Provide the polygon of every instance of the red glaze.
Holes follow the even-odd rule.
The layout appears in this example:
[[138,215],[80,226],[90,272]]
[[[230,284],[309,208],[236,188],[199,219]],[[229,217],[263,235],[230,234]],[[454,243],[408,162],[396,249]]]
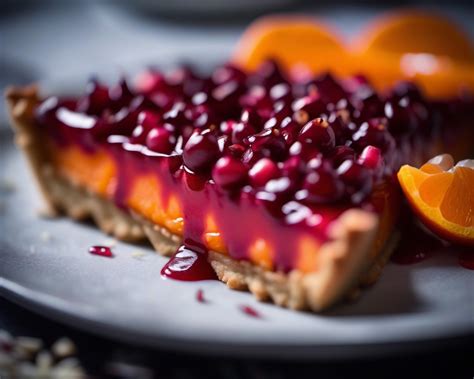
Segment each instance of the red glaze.
[[467,250],[459,253],[458,258],[459,265],[465,269],[474,270],[474,252],[472,251],[467,251]]
[[[86,155],[100,150],[111,157],[119,168],[108,196],[113,197],[117,205],[128,211],[132,183],[141,176],[156,176],[160,183],[162,204],[168,205],[172,195],[180,199],[184,221],[183,237],[186,241],[203,246],[206,218],[210,213],[214,218],[229,255],[236,259],[249,259],[248,249],[259,237],[269,242],[274,250],[274,269],[289,271],[296,266],[295,248],[302,237],[309,236],[322,242],[327,239],[327,227],[346,209],[356,205],[379,213],[383,210],[370,195],[375,185],[384,182],[394,186],[392,179],[400,166],[425,153],[423,148],[434,138],[444,138],[447,149],[459,129],[474,117],[472,99],[460,97],[449,102],[430,102],[412,85],[399,86],[386,94],[367,97],[367,82],[363,97],[356,85],[338,81],[329,75],[317,76],[306,83],[292,82],[274,62],[267,62],[255,73],[245,73],[230,64],[220,67],[209,77],[200,77],[187,68],[182,68],[167,76],[154,71],[148,73],[135,90],[129,89],[124,81],[109,89],[98,82],[92,82],[84,96],[78,99],[47,98],[36,110],[37,123],[59,149],[72,145],[78,146]],[[428,120],[419,118],[419,107],[430,109]],[[401,108],[397,105],[401,98],[408,98],[409,107]],[[250,227],[236,227],[243,219]],[[410,125],[403,124],[406,119],[410,119]]]
[[443,246],[441,241],[426,232],[420,227],[412,223],[411,227],[407,227],[402,234],[400,243],[391,257],[392,262],[403,265],[414,264],[423,261],[431,257],[439,249]]
[[206,303],[207,301],[204,296],[204,293],[202,289],[199,289],[196,293],[196,300],[201,303]]
[[102,256],[111,258],[115,256],[114,255],[112,252],[111,248],[106,246],[93,246],[88,249],[90,254]]
[[251,317],[256,318],[262,318],[261,314],[252,307],[246,305],[242,305],[239,307],[242,312]]
[[182,246],[177,251],[165,265],[161,271],[162,278],[168,278],[176,280],[185,281],[217,280],[217,278],[214,271],[207,260],[207,254],[201,252],[197,252],[186,247]]

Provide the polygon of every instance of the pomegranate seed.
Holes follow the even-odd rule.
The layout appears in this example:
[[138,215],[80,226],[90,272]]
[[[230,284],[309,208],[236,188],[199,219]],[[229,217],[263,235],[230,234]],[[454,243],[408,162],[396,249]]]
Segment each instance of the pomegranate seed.
[[93,115],[100,115],[104,109],[106,109],[110,103],[109,90],[106,86],[102,85],[96,80],[91,80],[88,84],[86,88],[86,95],[78,100],[77,111],[83,113],[87,113]]
[[232,143],[240,143],[246,138],[250,136],[255,133],[255,130],[250,124],[242,122],[238,122],[240,123],[234,123],[232,126],[232,138],[231,136]]
[[368,180],[369,182],[370,174],[367,168],[358,163],[351,160],[346,160],[341,164],[337,170],[339,176],[345,183],[353,185],[358,186],[365,184]]
[[325,203],[332,202],[339,199],[342,195],[344,188],[343,184],[337,178],[332,170],[327,170],[322,167],[307,174],[304,180],[303,188],[308,193],[300,192],[298,200],[304,200],[305,202],[313,204],[318,203]]
[[258,311],[251,307],[246,305],[242,305],[238,307],[243,313],[251,317],[256,318],[262,318],[261,314]]
[[355,158],[355,153],[353,149],[347,146],[338,146],[331,152],[330,157],[331,161],[332,160],[334,168],[335,167],[339,167],[342,163],[344,161],[349,159],[350,160],[354,160]]
[[371,169],[375,169],[379,167],[382,163],[382,155],[380,149],[376,147],[369,145],[362,152],[358,160],[358,164],[359,163],[366,167]]
[[352,136],[353,143],[352,145],[356,150],[361,151],[367,146],[370,145],[378,147],[382,149],[382,151],[387,151],[395,145],[395,142],[393,138],[387,130],[386,125],[386,119],[372,119],[367,122],[363,122],[357,131]]
[[233,144],[228,147],[229,154],[236,158],[241,159],[244,154],[246,150],[245,146],[244,146],[240,144]]
[[111,248],[106,246],[91,246],[88,251],[89,251],[90,254],[102,256],[111,258],[115,256],[114,255],[112,252]]
[[219,159],[216,163],[214,167],[212,172],[212,176],[216,184],[225,189],[235,189],[241,187],[245,182],[247,178],[247,169],[245,165],[239,160],[230,156],[226,156]]
[[109,95],[111,102],[111,108],[116,111],[117,111],[126,106],[129,105],[134,96],[129,88],[127,83],[125,79],[121,79],[117,85],[110,88],[109,91]]
[[162,126],[151,129],[146,138],[146,146],[151,150],[159,153],[166,154],[170,154],[173,150],[176,143],[176,138],[170,130],[165,127],[167,126]]
[[160,89],[164,88],[166,85],[164,76],[160,72],[153,70],[146,70],[138,75],[135,83],[135,87],[138,91],[142,93],[149,94]]
[[329,149],[335,147],[335,135],[333,130],[325,120],[319,118],[311,121],[306,124],[299,133],[298,140],[303,143],[310,144],[318,148],[323,149]]
[[249,82],[254,85],[257,84],[269,88],[277,84],[285,81],[283,76],[278,65],[275,61],[271,60],[267,60],[260,65],[255,73],[249,77]]
[[281,172],[282,170],[283,175],[288,177],[295,183],[299,183],[302,176],[305,171],[305,165],[301,158],[297,156],[292,156],[285,161],[282,165]]
[[284,137],[280,133],[278,129],[265,129],[265,130],[255,135],[250,136],[246,140],[251,146],[252,151],[256,154],[261,155],[261,157],[268,157],[280,161],[285,159],[287,155],[287,149]]
[[193,133],[189,138],[184,147],[183,154],[183,160],[185,165],[191,170],[197,172],[209,170],[218,158],[220,154],[216,136],[208,130],[201,133]]
[[301,129],[301,126],[296,122],[291,119],[292,118],[286,117],[281,123],[281,127],[282,131],[281,133],[283,137],[287,143],[289,145],[293,144],[296,140],[298,136]]
[[277,166],[274,162],[267,158],[262,158],[254,164],[252,168],[249,171],[249,177],[251,185],[256,188],[260,187],[264,187],[267,182],[280,176],[280,171]]
[[298,99],[292,104],[292,108],[295,113],[296,121],[303,124],[314,118],[319,117],[326,111],[326,106],[317,93]]
[[342,98],[344,98],[347,94],[340,84],[335,80],[333,76],[328,73],[314,80],[314,84],[321,96],[322,100],[326,103],[335,103]]
[[212,77],[212,81],[217,85],[225,83],[230,81],[234,81],[242,83],[246,77],[245,73],[235,66],[231,64],[226,64],[225,66],[219,67],[213,72]]
[[254,110],[250,108],[245,108],[241,114],[240,121],[252,125],[255,129],[260,130],[262,124],[262,120],[258,113]]

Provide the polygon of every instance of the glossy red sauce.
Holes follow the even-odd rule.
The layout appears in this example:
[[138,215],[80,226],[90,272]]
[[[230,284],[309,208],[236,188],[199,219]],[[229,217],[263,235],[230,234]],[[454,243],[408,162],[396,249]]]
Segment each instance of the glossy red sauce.
[[199,289],[196,293],[196,300],[201,303],[206,303],[207,301],[204,295],[204,291],[201,289]]
[[410,221],[402,231],[401,239],[396,249],[390,259],[397,264],[406,265],[421,262],[433,256],[443,245],[440,240],[423,230],[420,226],[415,223],[410,223]]
[[256,318],[262,318],[262,315],[256,310],[252,307],[247,305],[241,305],[239,308],[243,313],[251,317]]
[[161,271],[162,277],[181,281],[190,281],[213,280],[217,279],[215,272],[207,261],[207,254],[202,252],[198,252],[182,246],[177,251],[165,265]]
[[114,255],[110,247],[104,246],[91,246],[88,251],[89,251],[90,254],[102,256],[111,258],[115,256]]
[[459,265],[464,268],[470,270],[474,270],[474,248],[470,251],[464,250],[459,253],[458,258]]
[[[112,88],[93,81],[85,95],[76,100],[49,98],[38,107],[36,116],[39,127],[44,128],[57,147],[78,146],[86,153],[103,152],[110,155],[118,168],[110,194],[117,205],[127,211],[131,210],[130,200],[131,186],[141,175],[156,176],[161,186],[161,202],[166,208],[172,195],[179,199],[184,217],[183,239],[186,247],[194,250],[179,251],[164,268],[164,276],[186,280],[208,276],[203,250],[207,216],[212,214],[230,257],[237,259],[249,259],[249,248],[260,238],[271,244],[273,269],[287,272],[297,265],[300,240],[305,236],[322,243],[328,239],[328,227],[345,210],[353,206],[383,213],[384,205],[371,197],[377,182],[395,186],[394,175],[401,164],[423,160],[425,146],[442,137],[448,147],[466,119],[472,120],[472,100],[461,98],[448,102],[430,102],[413,84],[405,83],[384,94],[378,94],[361,78],[351,87],[327,74],[313,78],[307,83],[296,82],[280,70],[276,62],[266,62],[255,73],[246,73],[231,65],[223,65],[208,78],[201,78],[186,67],[168,78],[157,72],[150,73],[152,81],[131,92],[124,80]],[[278,165],[276,170],[289,185],[280,192],[251,182],[250,171],[260,159],[268,158]],[[419,248],[401,247],[393,260],[404,263],[420,261],[430,254],[430,241],[418,242]],[[217,163],[223,158],[233,157],[234,164],[223,168],[214,176]],[[236,180],[235,167],[242,169],[242,164],[249,173],[245,181]],[[205,145],[190,147],[191,133],[203,138]],[[304,167],[288,167],[291,158],[296,158]],[[378,154],[363,155],[368,146]],[[309,121],[298,121],[304,114]],[[218,141],[223,142],[216,152]]]

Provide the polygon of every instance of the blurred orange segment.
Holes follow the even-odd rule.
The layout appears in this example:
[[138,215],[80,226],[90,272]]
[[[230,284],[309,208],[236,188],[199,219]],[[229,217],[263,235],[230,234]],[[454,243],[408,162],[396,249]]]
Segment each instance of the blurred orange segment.
[[474,89],[474,47],[468,35],[453,22],[443,16],[425,12],[415,11],[403,11],[379,18],[360,35],[355,43],[355,54],[358,54],[357,69],[368,76],[378,89],[383,89],[402,79],[412,80],[422,87],[429,97],[442,98],[457,95],[462,88]]
[[474,63],[474,48],[468,35],[453,22],[443,16],[427,12],[415,11],[405,11],[392,14],[380,18],[370,26],[366,32],[361,34],[358,40],[358,49],[362,51],[372,51],[377,50],[399,54],[414,53],[425,53],[437,56],[445,56],[458,61],[468,63]]
[[235,51],[233,59],[239,65],[249,70],[254,70],[264,61],[268,59],[275,59],[289,69],[301,63],[313,72],[335,69],[340,65],[339,71],[343,69],[342,60],[348,54],[342,43],[328,27],[320,24],[309,18],[302,16],[291,16],[271,16],[260,19],[253,23],[244,33]]
[[[437,159],[433,159],[430,163],[426,164],[420,169],[405,165],[398,171],[398,179],[409,203],[422,222],[435,233],[448,240],[457,243],[474,246],[474,161],[463,161],[464,163],[449,167],[444,167],[436,163]],[[439,169],[433,167],[438,165]]]

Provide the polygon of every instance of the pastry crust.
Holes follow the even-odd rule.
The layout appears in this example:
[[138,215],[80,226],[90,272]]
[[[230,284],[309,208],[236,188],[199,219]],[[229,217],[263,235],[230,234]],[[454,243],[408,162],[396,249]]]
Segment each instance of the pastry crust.
[[[345,296],[356,293],[361,284],[375,281],[389,255],[391,249],[380,249],[374,253],[373,249],[380,221],[378,215],[359,209],[348,209],[332,225],[329,231],[329,240],[320,247],[316,271],[307,274],[294,270],[289,273],[273,272],[246,261],[239,261],[217,252],[209,252],[208,259],[220,280],[226,283],[229,288],[250,291],[260,300],[270,300],[278,305],[294,309],[309,309],[313,311],[320,311],[326,309]],[[108,200],[89,192],[58,175],[48,160],[48,154],[33,120],[33,111],[39,100],[37,87],[32,86],[21,88],[10,88],[6,93],[12,123],[16,137],[16,142],[26,155],[29,165],[45,199],[50,213],[63,212],[75,219],[91,217],[102,230],[122,240],[133,241],[148,239],[158,253],[164,255],[171,255],[181,243],[180,237],[172,234],[167,230],[152,224],[138,215],[125,213]]]

